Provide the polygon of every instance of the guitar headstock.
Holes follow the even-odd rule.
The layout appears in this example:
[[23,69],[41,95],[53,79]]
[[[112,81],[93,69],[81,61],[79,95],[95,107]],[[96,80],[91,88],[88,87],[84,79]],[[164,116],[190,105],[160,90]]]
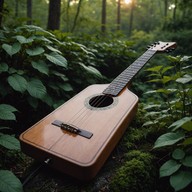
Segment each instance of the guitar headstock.
[[176,45],[177,47],[176,42],[165,42],[159,41],[149,46],[149,50],[154,50],[158,52],[169,52],[173,51],[176,47]]

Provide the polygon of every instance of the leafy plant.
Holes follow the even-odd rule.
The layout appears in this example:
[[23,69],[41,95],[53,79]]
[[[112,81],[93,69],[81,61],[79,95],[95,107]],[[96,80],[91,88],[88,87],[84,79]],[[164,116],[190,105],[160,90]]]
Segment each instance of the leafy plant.
[[192,140],[191,134],[192,132],[192,118],[191,114],[192,110],[191,105],[192,107],[192,88],[191,84],[192,80],[191,57],[186,56],[182,57],[178,56],[176,57],[169,57],[170,61],[173,62],[171,66],[166,67],[162,65],[150,68],[146,71],[151,71],[150,77],[153,78],[150,82],[156,82],[156,89],[152,91],[148,92],[148,94],[155,93],[159,94],[159,101],[149,105],[147,105],[145,109],[149,111],[147,115],[152,119],[144,124],[146,126],[155,126],[160,129],[164,128],[165,133],[160,136],[155,142],[154,149],[165,147],[169,147],[170,154],[169,158],[160,168],[160,177],[170,176],[170,184],[174,189],[176,191],[183,189],[192,183],[192,171],[191,167],[192,150],[191,152]]
[[[2,192],[19,192],[23,191],[22,189],[22,185],[20,181],[11,171],[7,170],[1,170],[0,168],[0,188]],[[5,134],[1,131],[5,130],[9,130],[10,128],[6,126],[1,126],[0,129],[0,146],[9,150],[20,150],[20,144],[18,140],[13,136],[6,134]],[[6,104],[0,104],[0,122],[5,124],[6,121],[16,120],[16,118],[14,112],[18,111],[17,110],[16,108],[10,105]]]

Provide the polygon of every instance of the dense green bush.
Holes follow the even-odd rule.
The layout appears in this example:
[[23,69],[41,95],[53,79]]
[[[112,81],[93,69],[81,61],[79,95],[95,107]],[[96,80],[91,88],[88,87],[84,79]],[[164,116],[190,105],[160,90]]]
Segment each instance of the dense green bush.
[[110,184],[110,190],[113,191],[117,192],[124,191],[138,192],[145,191],[153,191],[155,186],[155,178],[156,180],[155,173],[155,169],[152,163],[153,159],[153,157],[151,154],[139,151],[134,150],[129,152],[126,155],[126,160],[124,164],[119,168],[116,170],[115,175]]
[[192,139],[191,135],[192,127],[192,88],[191,84],[192,80],[191,57],[187,56],[178,56],[176,57],[168,57],[171,62],[170,66],[166,67],[162,65],[147,69],[149,70],[151,79],[150,82],[157,83],[156,89],[148,92],[148,94],[155,94],[159,95],[159,99],[152,102],[154,103],[147,104],[145,109],[148,110],[147,116],[150,117],[150,121],[146,122],[144,126],[153,126],[157,127],[157,130],[164,130],[164,134],[163,134],[156,140],[154,148],[156,149],[163,148],[167,147],[167,156],[166,161],[162,161],[162,165],[160,168],[160,177],[170,177],[170,185],[174,188],[175,192],[183,189],[192,183],[192,152],[191,148],[192,144]]

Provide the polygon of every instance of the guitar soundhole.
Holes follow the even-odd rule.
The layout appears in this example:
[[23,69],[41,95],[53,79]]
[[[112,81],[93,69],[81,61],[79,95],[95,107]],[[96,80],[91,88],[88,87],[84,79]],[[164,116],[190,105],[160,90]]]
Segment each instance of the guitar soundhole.
[[104,95],[98,95],[100,96],[96,96],[92,97],[89,101],[89,105],[92,107],[97,108],[102,108],[107,107],[113,104],[114,100],[112,97]]

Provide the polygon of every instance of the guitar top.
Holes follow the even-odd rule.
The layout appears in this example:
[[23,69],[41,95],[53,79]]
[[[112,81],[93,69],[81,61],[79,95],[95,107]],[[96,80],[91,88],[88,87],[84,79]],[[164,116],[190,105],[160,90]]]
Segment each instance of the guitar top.
[[138,101],[138,97],[127,89],[127,85],[129,82],[152,56],[158,51],[165,51],[169,48],[175,47],[175,43],[167,43],[159,42],[150,47],[147,51],[108,85],[92,85],[88,87],[67,102],[62,105],[50,114],[37,123],[20,135],[21,146],[23,151],[27,154],[42,162],[47,162],[49,159],[49,166],[61,171],[81,180],[91,180],[98,172],[118,142],[136,113]]

